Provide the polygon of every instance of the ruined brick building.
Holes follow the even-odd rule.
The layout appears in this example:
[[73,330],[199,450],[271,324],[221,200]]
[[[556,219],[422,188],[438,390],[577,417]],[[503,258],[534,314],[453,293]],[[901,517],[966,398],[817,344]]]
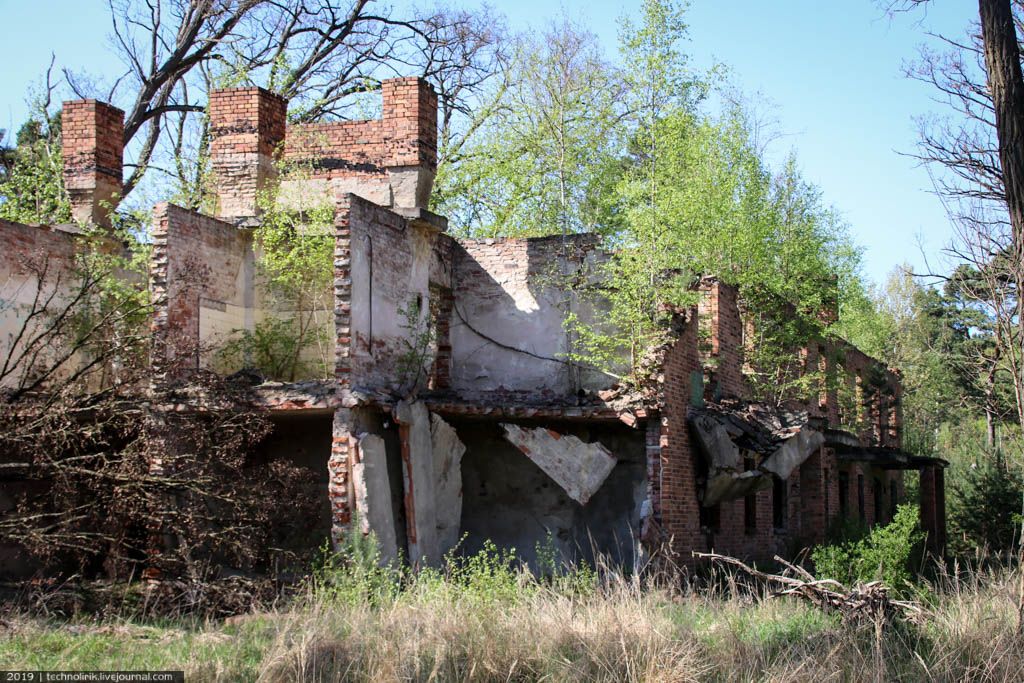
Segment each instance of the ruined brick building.
[[[921,519],[933,549],[945,543],[943,461],[902,452],[899,375],[837,338],[808,339],[801,352],[805,368],[840,378],[814,395],[775,408],[752,401],[744,370],[749,331],[735,289],[709,277],[701,280],[701,306],[675,315],[671,341],[654,356],[655,390],[644,395],[622,393],[610,376],[565,361],[572,342],[562,322],[570,310],[586,318],[596,315],[565,279],[588,285],[604,255],[595,236],[467,240],[449,236],[446,219],[427,210],[436,164],[436,96],[426,81],[408,78],[384,81],[382,118],[310,125],[286,125],[286,100],[259,88],[214,91],[210,96],[211,152],[218,211],[210,216],[162,203],[153,212],[150,284],[155,299],[153,377],[175,360],[199,369],[213,362],[203,351],[268,315],[261,295],[252,228],[260,223],[257,191],[276,180],[276,157],[310,162],[312,173],[297,183],[334,203],[334,247],[333,374],[289,384],[269,382],[253,387],[258,403],[271,411],[276,431],[263,445],[268,457],[292,458],[322,480],[323,519],[310,521],[336,537],[354,526],[375,533],[386,557],[431,563],[458,543],[471,552],[489,539],[533,561],[538,544],[553,544],[566,558],[588,558],[598,551],[631,565],[644,550],[666,544],[688,563],[691,551],[714,550],[760,560],[823,540],[829,524],[842,514],[873,523],[888,521],[904,497],[904,471],[920,470]],[[98,101],[66,102],[64,113],[65,178],[77,221],[102,221],[104,202],[115,201],[121,186],[121,111]],[[19,252],[42,249],[55,260],[71,258],[75,227],[0,224],[0,295],[13,300],[30,294],[15,287]],[[412,344],[408,312],[429,331],[422,385],[412,394],[399,371]],[[210,275],[198,285],[187,278],[197,262]],[[841,406],[836,385],[856,396],[853,408]]]

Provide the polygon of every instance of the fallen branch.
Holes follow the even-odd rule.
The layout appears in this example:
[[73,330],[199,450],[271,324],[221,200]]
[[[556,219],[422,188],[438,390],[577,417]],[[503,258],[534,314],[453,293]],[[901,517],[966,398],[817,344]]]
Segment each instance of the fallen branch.
[[890,597],[888,588],[882,582],[876,581],[847,587],[833,579],[816,579],[807,571],[776,556],[775,560],[798,576],[766,573],[751,567],[736,558],[715,553],[704,553],[694,552],[692,556],[726,565],[734,566],[751,576],[777,588],[771,593],[772,597],[791,595],[799,597],[826,611],[841,613],[845,619],[856,620],[866,619],[876,623],[879,619],[889,622],[893,617],[914,618],[924,612],[918,603],[912,601],[897,600]]

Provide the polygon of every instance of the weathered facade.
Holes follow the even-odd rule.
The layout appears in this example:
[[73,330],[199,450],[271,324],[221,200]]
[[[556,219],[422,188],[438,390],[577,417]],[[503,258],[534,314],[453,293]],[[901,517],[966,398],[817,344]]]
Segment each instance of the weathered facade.
[[[472,552],[489,539],[534,563],[539,549],[553,549],[566,559],[589,559],[599,552],[630,566],[654,547],[668,547],[689,565],[692,551],[713,550],[760,560],[823,540],[828,526],[842,514],[873,524],[888,521],[904,495],[903,471],[921,470],[921,518],[933,549],[944,545],[943,462],[902,452],[899,376],[839,339],[809,339],[801,352],[805,370],[840,378],[857,400],[843,414],[835,383],[823,384],[819,393],[775,407],[753,402],[744,372],[749,330],[734,289],[709,277],[700,282],[701,306],[674,314],[671,340],[655,355],[650,391],[626,395],[610,376],[565,360],[573,341],[563,322],[569,313],[596,320],[593,301],[578,292],[598,285],[595,266],[606,258],[595,235],[458,241],[447,234],[447,220],[427,210],[436,164],[436,95],[420,78],[384,82],[382,119],[309,125],[286,125],[286,101],[259,88],[217,91],[210,98],[211,158],[218,201],[217,216],[207,216],[165,203],[154,208],[150,283],[156,304],[153,322],[153,381],[164,381],[170,369],[211,367],[210,350],[273,313],[260,290],[253,228],[260,223],[259,191],[282,179],[280,202],[313,195],[334,204],[334,305],[321,313],[333,322],[333,375],[287,384],[267,382],[253,387],[255,402],[272,411],[277,431],[266,446],[268,456],[299,460],[324,479],[324,520],[335,540],[350,531],[374,532],[386,558],[433,565],[453,547]],[[65,104],[74,126],[65,125],[66,179],[77,220],[99,221],[120,187],[120,112],[100,102]],[[56,261],[69,259],[75,229],[0,223],[0,296],[17,303],[27,295],[18,285],[17,254],[42,249]],[[300,179],[277,178],[281,160],[303,162],[311,171]]]

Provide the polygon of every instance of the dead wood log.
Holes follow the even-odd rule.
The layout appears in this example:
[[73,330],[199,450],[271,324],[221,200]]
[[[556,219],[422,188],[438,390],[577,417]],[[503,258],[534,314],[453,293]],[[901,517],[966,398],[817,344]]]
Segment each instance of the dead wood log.
[[771,597],[790,595],[807,601],[826,612],[838,612],[844,619],[853,621],[888,622],[897,617],[916,620],[924,611],[916,601],[898,600],[890,596],[890,589],[878,580],[848,587],[833,579],[817,579],[804,569],[775,555],[774,559],[795,575],[773,574],[758,570],[733,557],[712,553],[693,552],[694,557],[737,568],[746,574],[772,587]]

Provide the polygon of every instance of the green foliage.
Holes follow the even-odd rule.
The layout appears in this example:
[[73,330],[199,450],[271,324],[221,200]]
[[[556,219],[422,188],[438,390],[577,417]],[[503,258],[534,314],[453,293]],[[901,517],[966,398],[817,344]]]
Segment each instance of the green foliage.
[[398,312],[402,320],[400,326],[406,333],[402,340],[405,348],[397,363],[397,371],[400,383],[407,393],[414,393],[424,375],[427,363],[432,356],[431,349],[436,342],[436,330],[430,317],[428,310],[424,309],[422,295],[415,295],[405,305],[400,307]]
[[4,171],[0,178],[0,218],[23,223],[65,223],[71,221],[71,207],[63,182],[63,162],[61,150],[61,114],[48,115],[40,106],[40,112],[20,127],[16,140],[16,146],[12,149],[2,150],[4,159]]
[[[375,537],[372,533],[364,537],[362,533],[354,531],[343,535],[341,546],[336,550],[331,547],[330,541],[325,541],[320,550],[320,555],[311,575],[311,589],[316,600],[328,603],[340,603],[348,605],[358,605],[366,603],[376,606],[387,604],[397,596],[402,584],[402,571],[397,567],[382,565],[379,548]],[[353,523],[353,528],[358,528],[358,524]]]
[[913,562],[924,538],[919,528],[919,509],[912,505],[900,505],[892,522],[886,525],[873,527],[863,538],[846,540],[830,545],[816,546],[811,556],[818,577],[837,580],[847,585],[879,580],[897,592],[907,592],[914,577]]
[[755,316],[784,322],[761,328],[751,360],[755,385],[768,400],[777,400],[817,380],[790,371],[800,362],[798,350],[810,332],[819,332],[818,311],[836,306],[858,283],[859,254],[850,244],[845,225],[821,199],[819,190],[802,179],[792,157],[778,172],[768,168],[754,140],[749,114],[736,105],[715,116],[702,113],[701,106],[722,79],[720,68],[701,74],[692,69],[684,49],[687,33],[684,4],[673,0],[644,0],[637,20],[622,21],[618,65],[606,61],[593,37],[565,21],[538,38],[521,39],[494,112],[458,157],[441,170],[434,205],[472,237],[518,236],[589,231],[601,233],[615,257],[599,268],[604,286],[579,288],[584,307],[598,316],[567,310],[566,327],[573,344],[567,359],[634,380],[645,353],[666,339],[666,310],[690,306],[697,300],[691,289],[697,277],[709,273],[740,287]]
[[259,193],[257,203],[262,212],[260,224],[254,234],[257,246],[258,290],[270,315],[251,331],[241,331],[220,350],[220,362],[253,364],[270,379],[290,381],[312,377],[325,377],[331,374],[333,355],[333,298],[334,206],[329,196],[308,182],[310,169],[299,166],[282,164],[279,170],[280,183]]
[[461,597],[477,602],[511,605],[516,603],[528,593],[531,586],[524,586],[514,548],[500,550],[492,541],[486,540],[478,553],[466,557],[450,552],[445,559],[444,568],[445,580],[456,588]]
[[514,47],[507,79],[494,110],[459,153],[458,162],[442,166],[434,189],[433,208],[452,217],[454,226],[465,235],[477,237],[526,236],[599,230],[604,228],[606,200],[615,183],[622,87],[617,72],[603,57],[594,36],[565,21],[540,34],[519,37]]
[[319,340],[311,335],[302,335],[294,318],[270,317],[255,324],[253,330],[240,330],[217,351],[214,362],[215,366],[224,372],[250,367],[258,368],[267,378],[275,380],[291,380],[295,378],[314,375],[320,370],[316,363],[305,360],[305,351],[313,346]]
[[1009,465],[1003,458],[989,456],[970,464],[964,463],[952,469],[949,479],[948,511],[950,552],[961,555],[973,554],[976,549],[983,548],[991,552],[1001,554],[1015,550],[1020,536],[1022,506],[1024,506],[1024,479],[1018,466]]

